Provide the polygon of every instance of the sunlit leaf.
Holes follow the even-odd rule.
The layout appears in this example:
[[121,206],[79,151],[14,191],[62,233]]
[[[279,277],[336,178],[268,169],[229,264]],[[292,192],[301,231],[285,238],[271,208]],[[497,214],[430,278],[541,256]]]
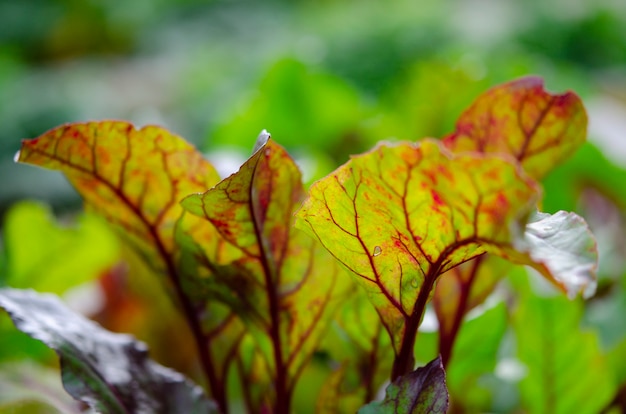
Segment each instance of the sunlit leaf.
[[[219,178],[215,170],[193,146],[162,128],[152,126],[136,129],[129,123],[117,121],[105,121],[80,124],[70,124],[51,130],[36,139],[24,141],[19,156],[19,161],[62,171],[84,199],[86,208],[106,218],[119,232],[126,242],[136,249],[152,268],[164,274],[191,329],[198,348],[202,367],[208,377],[213,393],[220,392],[225,381],[217,373],[227,371],[212,363],[208,337],[214,326],[219,326],[225,321],[215,319],[215,313],[208,314],[212,318],[205,328],[202,319],[207,317],[204,300],[199,303],[194,302],[195,297],[184,287],[185,270],[180,268],[180,257],[187,254],[181,251],[194,244],[176,244],[175,227],[183,212],[180,202],[183,197],[191,193],[204,191],[217,183]],[[221,400],[220,395],[214,395],[217,401]],[[225,363],[231,360],[227,358],[220,361]]]
[[471,107],[462,114],[457,123],[455,132],[444,139],[445,145],[454,152],[474,151],[505,154],[511,155],[521,163],[527,173],[535,178],[540,179],[555,166],[567,158],[586,140],[587,115],[580,99],[571,91],[557,96],[546,92],[543,87],[543,79],[536,77],[527,77],[495,87],[478,98]]
[[437,278],[440,274],[487,251],[486,247],[510,243],[517,221],[523,218],[537,199],[538,191],[534,182],[526,177],[512,164],[500,158],[473,154],[453,156],[434,141],[426,140],[419,144],[400,143],[395,145],[381,145],[366,154],[354,157],[328,177],[317,182],[310,190],[310,195],[298,213],[298,226],[321,241],[332,254],[357,276],[357,280],[367,291],[391,336],[394,348],[399,352],[405,328],[404,323],[424,307]]
[[293,389],[294,382],[319,341],[338,302],[338,268],[333,260],[318,243],[293,227],[293,212],[304,196],[300,172],[284,149],[269,139],[236,173],[205,193],[187,197],[182,205],[191,212],[207,219],[231,246],[230,254],[213,256],[217,262],[206,264],[214,270],[214,280],[220,284],[218,293],[248,324],[273,373],[278,393],[283,387],[289,395]]
[[13,289],[1,289],[0,294],[0,305],[9,312],[17,328],[46,344],[57,352],[61,361],[63,384],[68,393],[78,400],[83,401],[98,412],[109,413],[143,413],[216,412],[214,405],[206,398],[200,388],[192,384],[181,375],[148,359],[146,346],[127,335],[111,333],[67,308],[54,296]]
[[172,264],[168,257],[174,250],[173,227],[182,212],[179,201],[190,193],[207,190],[220,179],[213,168],[193,146],[162,128],[152,126],[136,129],[129,123],[118,121],[106,121],[80,124],[68,124],[49,131],[36,139],[23,141],[19,156],[19,161],[62,171],[85,200],[86,207],[100,214],[119,229],[125,237],[145,255],[150,263],[161,269],[165,269]]
[[523,406],[528,412],[597,414],[608,404],[617,389],[604,356],[600,353],[598,339],[593,331],[581,332],[580,323],[582,309],[580,301],[568,301],[565,297],[542,298],[526,294],[520,301],[513,315],[513,324],[517,338],[518,357],[527,369],[527,375],[520,383],[521,398]]
[[448,406],[448,394],[445,381],[445,373],[440,358],[436,358],[424,367],[419,368],[413,372],[399,378],[387,387],[385,399],[381,402],[373,402],[358,410],[359,414],[443,414],[447,412]]

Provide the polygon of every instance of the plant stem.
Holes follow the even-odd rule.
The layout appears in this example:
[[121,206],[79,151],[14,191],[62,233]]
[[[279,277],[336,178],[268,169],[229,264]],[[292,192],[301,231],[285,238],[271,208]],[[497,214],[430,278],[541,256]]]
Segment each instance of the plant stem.
[[182,287],[179,273],[155,230],[151,231],[156,242],[157,248],[166,265],[169,278],[173,285],[179,303],[182,308],[183,315],[192,333],[202,368],[208,382],[209,387],[212,396],[218,406],[219,413],[228,414],[228,408],[225,385],[218,378],[214,368],[206,337],[204,333],[197,313]]
[[426,277],[417,297],[413,311],[405,321],[405,330],[399,353],[396,356],[393,364],[391,378],[392,383],[396,379],[413,371],[415,363],[414,356],[414,347],[418,329],[422,319],[429,296],[438,275],[440,266],[434,265]]
[[458,305],[456,309],[452,326],[449,332],[440,331],[439,340],[439,350],[444,368],[446,368],[449,361],[452,355],[452,349],[462,322],[466,313],[469,298],[473,284],[484,256],[481,256],[473,260],[472,267],[468,280],[461,284],[461,290]]

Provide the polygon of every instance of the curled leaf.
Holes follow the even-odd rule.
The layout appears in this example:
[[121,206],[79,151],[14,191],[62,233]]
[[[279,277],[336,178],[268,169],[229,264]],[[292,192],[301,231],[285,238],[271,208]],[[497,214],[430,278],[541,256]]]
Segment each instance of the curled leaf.
[[574,213],[560,211],[552,215],[538,212],[532,216],[526,226],[526,230],[521,238],[517,239],[514,244],[515,251],[508,249],[502,254],[511,260],[518,263],[532,266],[550,280],[565,290],[571,299],[581,292],[584,298],[591,297],[595,292],[597,283],[596,274],[598,258],[597,245],[594,237],[584,219]]
[[68,393],[76,399],[86,403],[99,413],[136,413],[140,414],[192,412],[207,413],[217,412],[213,403],[206,398],[202,390],[178,373],[160,365],[148,358],[146,346],[127,335],[108,332],[93,322],[71,311],[56,296],[38,294],[34,292],[7,288],[0,290],[0,304],[10,315],[17,328],[55,350],[60,357],[63,384]]
[[586,140],[587,116],[580,98],[572,92],[556,95],[545,92],[542,79],[538,77],[526,77],[493,88],[481,96],[461,116],[457,122],[455,132],[446,137],[443,141],[448,148],[454,152],[475,151],[485,153],[507,154],[518,160],[528,174],[537,179],[544,177],[553,167],[569,157]]
[[445,381],[445,374],[440,356],[423,367],[419,368],[413,372],[399,378],[387,387],[385,397],[382,402],[373,402],[361,408],[357,413],[362,414],[446,414],[448,407],[449,399]]

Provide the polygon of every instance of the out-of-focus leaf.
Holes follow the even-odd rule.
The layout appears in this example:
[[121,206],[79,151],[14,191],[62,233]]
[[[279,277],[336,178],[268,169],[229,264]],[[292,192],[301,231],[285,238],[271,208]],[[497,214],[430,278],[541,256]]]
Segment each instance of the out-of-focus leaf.
[[[64,391],[58,369],[37,365],[27,361],[22,361],[18,363],[4,364],[0,365],[0,413],[22,414],[45,413],[79,414],[83,412],[79,407],[79,403]],[[36,342],[31,337],[29,341]]]
[[546,277],[566,291],[571,299],[581,292],[585,298],[592,296],[595,292],[596,284],[596,273],[598,257],[596,242],[594,237],[584,219],[574,213],[568,213],[561,211],[553,215],[542,213],[536,213],[531,218],[522,237],[515,241],[515,250],[507,249],[501,254],[516,263],[532,266]]
[[437,283],[433,298],[433,303],[439,324],[439,352],[446,368],[450,359],[456,337],[466,314],[484,301],[493,291],[512,265],[500,257],[492,255],[484,255],[454,268],[441,275]]
[[180,248],[176,257],[183,290],[199,312],[201,324],[210,345],[207,351],[210,356],[212,366],[216,375],[211,386],[214,393],[221,393],[231,364],[235,359],[240,343],[246,333],[246,327],[238,315],[223,303],[231,304],[232,292],[228,285],[217,282],[219,275],[214,266],[225,258],[238,253],[237,249],[220,236],[215,227],[203,218],[184,212],[176,225],[175,238]]
[[493,373],[496,366],[498,353],[502,339],[508,326],[506,306],[502,302],[472,318],[472,314],[468,314],[468,320],[464,322],[459,331],[455,344],[454,352],[446,371],[446,381],[450,395],[451,403],[454,407],[462,408],[467,412],[483,412],[491,406],[492,395],[486,386],[480,381],[482,377]]
[[457,123],[455,132],[444,139],[445,146],[455,152],[473,151],[511,155],[521,163],[527,173],[537,179],[541,178],[556,165],[570,156],[586,139],[587,115],[580,99],[571,91],[557,96],[546,92],[543,87],[543,79],[536,77],[526,77],[495,87],[478,98],[471,107],[462,114]]
[[498,283],[506,274],[511,264],[496,255],[485,255],[463,264],[443,274],[438,281],[433,300],[439,321],[440,330],[450,331],[451,318],[456,312],[457,307],[463,304],[464,308],[463,313],[467,313],[482,303],[491,294]]
[[55,221],[46,207],[37,203],[25,201],[12,206],[6,216],[4,227],[4,239],[7,252],[7,266],[6,273],[0,277],[5,279],[8,286],[19,288],[30,288],[59,294],[74,286],[94,279],[119,260],[118,243],[113,234],[99,218],[89,215],[81,215],[76,225],[62,226]]
[[388,378],[392,366],[394,353],[388,336],[375,309],[369,301],[362,289],[358,288],[344,302],[335,319],[334,328],[323,344],[324,349],[328,351],[331,357],[342,364],[339,369],[332,372],[329,379],[324,385],[317,401],[317,411],[332,413],[355,412],[363,405],[374,399],[379,389]]
[[206,289],[215,289],[215,294],[233,308],[247,323],[267,361],[278,390],[286,389],[288,398],[300,372],[321,338],[343,292],[338,286],[342,283],[338,277],[339,267],[317,242],[293,227],[293,212],[304,196],[300,173],[296,165],[283,148],[269,140],[236,173],[205,193],[189,196],[183,200],[183,206],[192,213],[208,219],[231,246],[230,253],[213,255],[215,263],[206,263],[214,272],[213,281],[207,279]]
[[404,74],[393,79],[390,90],[381,96],[382,113],[377,115],[376,122],[368,122],[364,127],[372,142],[378,142],[381,138],[394,137],[411,140],[426,137],[439,137],[451,131],[459,115],[472,99],[488,87],[487,80],[477,81],[468,71],[449,61],[426,57],[418,60],[408,68],[403,69]]
[[271,131],[274,136],[281,137],[281,143],[288,148],[299,148],[308,151],[322,150],[336,159],[342,159],[362,144],[355,139],[354,134],[355,129],[366,116],[365,110],[356,89],[340,78],[328,73],[310,69],[300,62],[289,58],[278,62],[271,68],[259,86],[259,94],[250,100],[244,111],[238,110],[236,116],[210,133],[211,145],[236,145],[248,149],[249,138],[257,133],[259,124]]
[[582,312],[582,301],[570,301],[561,296],[543,298],[527,294],[519,300],[518,306],[513,315],[513,326],[516,332],[518,357],[527,369],[527,376],[519,383],[523,407],[530,413],[564,413],[596,414],[607,405],[614,395],[616,387],[605,358],[600,352],[597,337],[594,332],[585,332],[580,330],[580,320]]
[[272,385],[271,376],[266,359],[251,335],[246,335],[241,342],[237,358],[236,364],[241,383],[241,389],[248,413],[263,413],[272,411],[272,406],[271,389]]
[[9,312],[17,328],[54,349],[60,356],[64,388],[76,399],[83,401],[98,412],[109,413],[143,413],[216,412],[214,405],[204,396],[202,390],[177,373],[156,363],[148,358],[146,346],[127,335],[111,333],[65,307],[57,298],[51,295],[41,295],[34,292],[3,288],[0,292],[0,305]]
[[381,402],[372,402],[358,411],[359,414],[442,414],[447,413],[448,405],[448,394],[446,386],[444,369],[440,358],[436,358],[424,367],[419,368],[413,372],[397,379],[387,387],[385,399]]
[[538,197],[536,184],[520,172],[516,166],[498,157],[476,154],[452,155],[436,141],[425,140],[418,144],[401,143],[394,145],[381,145],[366,154],[355,157],[326,178],[317,182],[310,190],[310,195],[297,214],[297,226],[319,239],[326,248],[353,273],[368,293],[392,339],[394,349],[399,352],[407,320],[415,313],[418,306],[424,307],[437,278],[442,273],[489,250],[491,246],[511,244],[517,221],[524,217]]
[[159,127],[148,126],[138,130],[131,124],[119,121],[97,122],[70,124],[51,130],[35,139],[23,141],[18,161],[62,171],[84,199],[87,208],[103,216],[111,223],[159,270],[165,270],[172,266],[170,256],[175,249],[173,227],[182,212],[179,202],[186,195],[212,187],[220,179],[214,169],[191,144]]

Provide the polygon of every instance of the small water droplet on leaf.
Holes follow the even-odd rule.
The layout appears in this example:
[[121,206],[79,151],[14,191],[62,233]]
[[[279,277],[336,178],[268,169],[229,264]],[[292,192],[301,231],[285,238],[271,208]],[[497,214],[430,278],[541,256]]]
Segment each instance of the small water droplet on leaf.
[[413,278],[410,282],[411,286],[414,288],[418,288],[419,286],[419,281],[415,278]]
[[374,257],[379,256],[382,252],[382,250],[380,246],[375,246],[373,253],[373,255]]

